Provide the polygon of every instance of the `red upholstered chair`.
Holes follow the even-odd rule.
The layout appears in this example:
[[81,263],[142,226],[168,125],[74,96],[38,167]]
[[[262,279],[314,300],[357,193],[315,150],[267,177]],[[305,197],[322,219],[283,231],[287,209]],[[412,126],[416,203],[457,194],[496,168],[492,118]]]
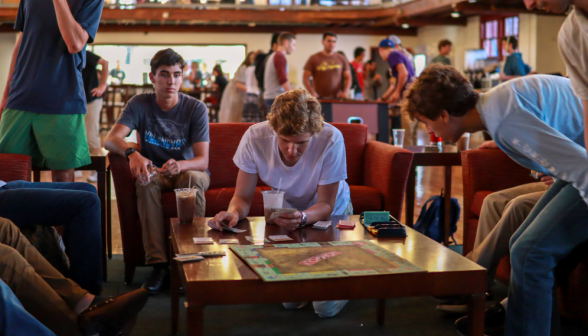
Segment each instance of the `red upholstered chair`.
[[[345,141],[347,156],[348,182],[350,186],[352,203],[356,214],[369,210],[387,210],[400,221],[408,175],[413,155],[410,151],[379,142],[367,142],[367,126],[355,124],[332,124],[342,132]],[[206,216],[210,217],[222,210],[226,210],[234,193],[238,171],[232,160],[243,134],[253,124],[247,123],[227,123],[223,124],[210,124],[210,154],[209,169],[211,176],[211,184],[206,194]],[[145,254],[142,243],[141,227],[137,211],[135,180],[132,176],[127,162],[124,157],[109,153],[109,157],[118,205],[125,266],[125,282],[131,283],[136,266],[144,265]],[[163,193],[162,198],[165,221],[169,230],[169,218],[177,217],[174,193]],[[270,189],[259,180],[255,193],[249,216],[263,216],[263,203],[260,191]]]
[[[536,181],[529,176],[530,171],[516,163],[500,150],[496,149],[485,149],[481,150],[470,150],[462,152],[463,183],[464,199],[464,256],[473,249],[481,208],[485,197],[493,192]],[[585,284],[588,283],[588,250],[584,249],[575,252],[569,257],[583,261],[578,264],[573,264],[574,268],[566,279],[559,279],[559,304],[561,314],[569,318],[588,320],[588,289]],[[508,284],[510,277],[510,260],[508,255],[501,261],[495,277]]]
[[32,161],[31,157],[29,156],[18,154],[0,154],[0,180],[7,182],[19,180],[31,181]]

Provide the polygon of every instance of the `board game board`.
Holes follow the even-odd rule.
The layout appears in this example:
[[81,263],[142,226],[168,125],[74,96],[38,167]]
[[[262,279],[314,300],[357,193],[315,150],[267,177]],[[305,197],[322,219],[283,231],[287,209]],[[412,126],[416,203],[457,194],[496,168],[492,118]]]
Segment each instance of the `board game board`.
[[425,271],[381,247],[366,240],[359,241],[344,241],[311,243],[252,245],[238,245],[229,247],[242,259],[265,281],[281,281],[359,276],[383,274],[422,272]]

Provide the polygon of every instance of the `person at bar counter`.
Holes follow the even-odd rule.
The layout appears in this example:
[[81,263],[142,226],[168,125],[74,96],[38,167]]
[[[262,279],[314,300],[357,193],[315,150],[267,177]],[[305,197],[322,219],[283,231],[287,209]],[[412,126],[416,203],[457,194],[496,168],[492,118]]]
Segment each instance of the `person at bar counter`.
[[81,71],[86,63],[85,45],[93,42],[99,25],[103,2],[99,0],[88,0],[72,1],[68,4],[67,0],[21,0],[13,29],[20,31],[13,52],[4,94],[0,102],[0,153],[12,153],[28,155],[33,158],[33,166],[40,167],[47,166],[51,171],[53,182],[74,182],[74,169],[91,163],[84,124],[84,116],[86,112],[86,101]]
[[[305,87],[314,97],[321,98],[347,98],[352,82],[349,61],[343,56],[335,52],[337,41],[337,37],[333,32],[328,32],[323,35],[322,43],[324,50],[313,55],[308,59],[304,67],[303,83]],[[309,80],[312,76],[312,84]],[[343,85],[341,82],[343,77]]]
[[431,60],[429,64],[440,63],[447,65],[451,65],[451,60],[448,56],[451,52],[452,46],[452,42],[446,39],[439,41],[438,46],[439,55],[438,55]]
[[[274,220],[276,224],[290,230],[295,230],[322,220],[326,220],[332,215],[353,215],[349,186],[346,181],[347,173],[345,144],[341,132],[330,124],[325,123],[321,113],[321,105],[310,93],[302,89],[297,89],[279,95],[273,105],[267,121],[251,126],[243,136],[233,160],[239,170],[235,193],[227,210],[218,214],[207,223],[212,228],[220,230],[222,221],[228,221],[231,228],[248,215],[258,179],[275,190],[279,186],[284,193],[284,207],[297,209],[296,213],[284,214]],[[336,315],[348,301],[318,301],[313,303],[315,311],[320,317],[331,317]],[[284,303],[287,309],[302,308],[305,302]]]
[[402,111],[426,124],[430,132],[454,143],[466,132],[488,131],[498,147],[520,165],[544,174],[552,176],[558,180],[548,189],[510,240],[511,274],[505,336],[550,336],[553,300],[554,272],[556,265],[578,245],[588,240],[588,178],[588,156],[585,148],[581,100],[575,97],[569,79],[554,76],[540,75],[517,78],[502,84],[483,94],[479,94],[459,71],[449,66],[436,64],[426,68],[406,92],[402,105]]
[[512,79],[527,75],[531,72],[531,68],[523,61],[521,53],[517,51],[518,47],[518,40],[514,37],[510,36],[502,39],[502,45],[503,51],[507,54],[504,65],[500,74],[500,79],[503,81],[511,80]]
[[270,111],[273,103],[277,96],[292,89],[288,79],[288,72],[289,70],[286,57],[294,52],[296,47],[296,38],[294,34],[287,32],[282,32],[278,38],[278,47],[266,60],[264,74],[264,91],[263,96],[267,111]]
[[[129,162],[131,172],[136,179],[138,211],[142,227],[143,243],[146,253],[146,264],[155,267],[142,286],[152,294],[157,294],[168,281],[169,272],[165,232],[161,193],[179,188],[195,187],[197,189],[195,213],[195,217],[204,217],[206,207],[204,194],[211,181],[208,173],[209,143],[208,113],[205,104],[198,100],[178,92],[183,80],[182,70],[185,66],[184,58],[171,49],[164,49],[156,53],[150,64],[151,68],[150,79],[154,86],[155,93],[146,93],[134,96],[128,103],[116,124],[106,138],[105,146],[109,151],[126,157]],[[123,139],[133,130],[137,130],[140,137],[140,151],[136,144],[128,143]]]

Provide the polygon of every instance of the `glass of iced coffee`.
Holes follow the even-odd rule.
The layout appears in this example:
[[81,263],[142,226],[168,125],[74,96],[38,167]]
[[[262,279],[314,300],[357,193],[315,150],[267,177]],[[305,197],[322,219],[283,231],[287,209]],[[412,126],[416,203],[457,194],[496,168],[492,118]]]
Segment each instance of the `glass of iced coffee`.
[[281,209],[283,205],[284,191],[269,190],[262,192],[263,197],[263,201],[265,220],[266,224],[275,224],[273,219],[271,219],[271,215],[279,209]]
[[182,188],[180,189],[175,189],[176,198],[177,206],[177,211],[179,219],[179,223],[184,224],[192,224],[195,216],[195,206],[197,189],[193,188]]

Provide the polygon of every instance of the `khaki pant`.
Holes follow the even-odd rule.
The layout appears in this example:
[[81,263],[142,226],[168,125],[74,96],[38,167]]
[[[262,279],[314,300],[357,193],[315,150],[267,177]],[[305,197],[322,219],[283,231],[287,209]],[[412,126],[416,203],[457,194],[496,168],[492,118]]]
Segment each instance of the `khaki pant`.
[[401,113],[401,123],[402,127],[405,131],[404,146],[417,146],[417,133],[419,122],[417,119],[411,120],[410,116],[406,113]]
[[[149,184],[145,186],[141,186],[137,180],[136,187],[137,195],[138,211],[142,226],[142,235],[143,243],[146,254],[146,264],[168,263],[168,259],[166,253],[168,246],[166,242],[163,209],[161,202],[161,196],[162,192],[168,192],[178,188],[197,187],[196,199],[195,217],[205,217],[206,201],[204,193],[208,188],[210,183],[210,177],[206,172],[196,171],[188,171],[172,177],[165,177],[158,174],[154,176]],[[191,175],[191,186],[188,185]]]
[[85,123],[87,140],[89,149],[101,148],[100,129],[100,117],[102,109],[103,103],[103,98],[98,98],[87,104],[87,113],[85,117]]
[[511,238],[527,217],[535,205],[543,195],[547,189],[546,185],[542,182],[537,182],[519,186],[494,193],[485,198],[482,208],[477,230],[476,238],[473,251],[465,257],[488,269],[487,278],[487,282],[488,288],[491,288],[497,267],[501,259],[509,253],[509,243]]
[[71,280],[66,278],[49,264],[45,259],[29,242],[12,222],[0,217],[0,277],[11,289],[27,311],[49,329],[59,336],[64,335],[81,335],[78,325],[78,315],[74,312],[73,308],[87,292]]

